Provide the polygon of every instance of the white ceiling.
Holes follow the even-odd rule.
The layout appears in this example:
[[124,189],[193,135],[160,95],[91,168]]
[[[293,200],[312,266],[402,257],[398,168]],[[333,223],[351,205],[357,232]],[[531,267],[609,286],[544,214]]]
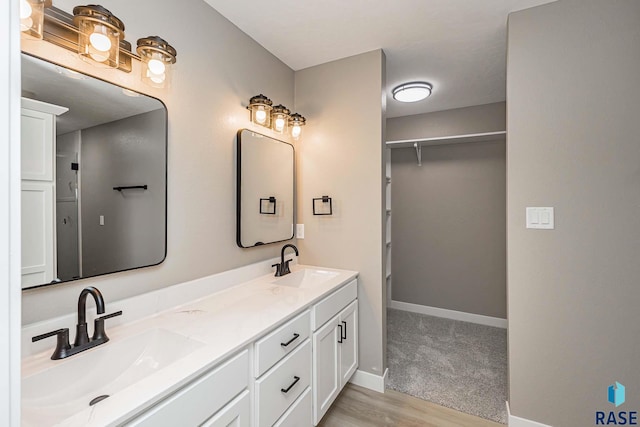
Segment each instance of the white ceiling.
[[[510,12],[548,3],[553,0],[285,0],[271,1],[239,0],[205,0],[211,6],[294,70],[298,70],[380,48],[385,51],[387,58],[387,118],[496,102],[505,101],[506,55],[506,21]],[[422,79],[434,85],[433,94],[426,100],[410,104],[399,103],[391,98],[391,90],[400,83]]]

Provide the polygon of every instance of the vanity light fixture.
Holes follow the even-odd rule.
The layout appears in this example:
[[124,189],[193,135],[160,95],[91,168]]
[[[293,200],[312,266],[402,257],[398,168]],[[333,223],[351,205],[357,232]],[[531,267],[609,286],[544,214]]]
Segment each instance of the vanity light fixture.
[[292,113],[289,118],[289,125],[291,129],[291,135],[295,141],[300,138],[302,132],[302,128],[306,123],[306,118],[298,113]]
[[251,114],[251,121],[255,124],[266,127],[271,127],[271,119],[272,101],[263,94],[260,94],[251,98],[247,109],[249,109]]
[[124,39],[125,24],[104,7],[97,5],[75,6],[72,15],[52,5],[52,0],[20,0],[21,27],[22,33],[28,37],[35,37],[77,53],[83,59],[97,66],[115,68],[128,73],[132,71],[132,60],[139,60],[142,64],[142,80],[147,84],[154,87],[166,87],[170,79],[170,66],[176,62],[177,51],[160,37],[154,36],[138,40],[138,56],[131,51],[131,44]]
[[104,7],[97,5],[89,5],[85,6],[76,6],[73,10],[73,22],[78,28],[78,53],[82,59],[92,61],[97,65],[112,68],[117,68],[119,64],[120,45],[120,41],[124,39],[124,23]]
[[283,105],[280,104],[273,107],[271,111],[271,118],[272,128],[276,133],[281,134],[286,134],[287,132],[290,112],[290,110]]
[[36,39],[43,39],[43,32],[44,12],[45,0],[20,0],[20,29],[23,34]]
[[424,82],[408,82],[410,83],[405,83],[398,86],[393,89],[392,93],[395,100],[408,103],[420,101],[431,95],[433,87],[430,83]]
[[170,44],[163,39],[157,36],[149,36],[149,37],[138,39],[137,44],[137,52],[140,57],[142,62],[141,71],[142,80],[150,86],[162,88],[168,86],[170,78],[171,65],[175,64],[177,52]]

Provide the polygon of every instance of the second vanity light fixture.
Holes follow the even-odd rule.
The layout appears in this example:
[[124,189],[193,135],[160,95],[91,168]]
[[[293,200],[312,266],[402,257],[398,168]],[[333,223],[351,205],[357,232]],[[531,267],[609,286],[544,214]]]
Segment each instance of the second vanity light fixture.
[[72,15],[52,6],[51,0],[20,0],[21,31],[26,37],[44,40],[77,53],[84,60],[100,67],[116,68],[129,73],[132,69],[132,60],[140,60],[142,81],[150,86],[162,88],[169,85],[171,65],[176,63],[177,52],[169,43],[155,35],[137,40],[137,55],[131,51],[131,44],[125,40],[125,26],[123,22],[104,7],[97,5],[75,6]]
[[301,137],[302,131],[301,127],[306,124],[306,119],[298,113],[292,113],[288,108],[281,104],[274,106],[272,101],[263,94],[259,94],[251,98],[247,107],[250,111],[251,115],[251,120],[254,124],[270,128],[275,132],[279,134],[287,134],[289,130],[293,139],[297,140]]

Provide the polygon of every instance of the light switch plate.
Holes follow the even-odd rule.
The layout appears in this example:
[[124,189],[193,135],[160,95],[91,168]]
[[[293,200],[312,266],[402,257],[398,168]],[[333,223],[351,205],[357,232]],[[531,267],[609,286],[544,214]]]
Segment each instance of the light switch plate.
[[296,238],[300,239],[304,239],[304,224],[296,224]]
[[554,229],[554,207],[526,207],[526,228],[531,229]]

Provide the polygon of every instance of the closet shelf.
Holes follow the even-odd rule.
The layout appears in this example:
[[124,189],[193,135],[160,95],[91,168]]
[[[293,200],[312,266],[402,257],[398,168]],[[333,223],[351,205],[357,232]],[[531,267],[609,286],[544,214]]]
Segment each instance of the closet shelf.
[[386,144],[387,148],[407,148],[414,147],[416,143],[421,146],[428,146],[452,144],[488,141],[495,140],[501,140],[506,138],[506,131],[497,131],[491,132],[470,134],[439,137],[387,141]]

